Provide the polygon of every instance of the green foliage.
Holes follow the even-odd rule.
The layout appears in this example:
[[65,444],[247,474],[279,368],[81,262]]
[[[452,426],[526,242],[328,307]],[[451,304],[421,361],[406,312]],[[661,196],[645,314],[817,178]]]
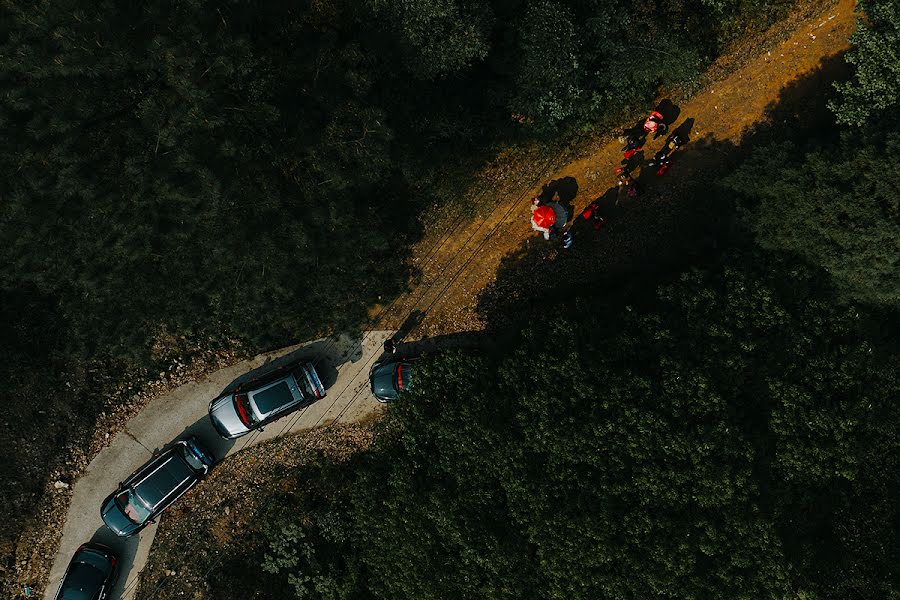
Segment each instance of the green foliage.
[[862,13],[857,20],[857,30],[851,38],[853,48],[847,53],[846,60],[855,66],[854,80],[847,82],[836,83],[835,87],[842,93],[842,99],[831,104],[839,122],[859,126],[882,114],[885,109],[897,107],[900,102],[900,2],[896,0],[860,0],[857,9]]
[[577,34],[571,12],[564,6],[552,0],[535,0],[528,4],[520,30],[520,52],[515,80],[515,94],[511,107],[513,111],[527,115],[534,115],[544,127],[554,128],[574,114],[582,93],[579,80],[581,71],[578,58],[579,53]]
[[390,19],[398,29],[399,37],[405,48],[405,59],[408,66],[415,75],[424,79],[443,77],[463,70],[486,57],[490,49],[490,35],[493,22],[491,3],[468,0],[387,0],[386,5]]
[[[740,256],[722,271],[693,272],[630,305],[597,305],[596,299],[577,303],[572,319],[548,314],[526,330],[518,345],[496,363],[488,357],[450,355],[421,366],[415,392],[403,397],[388,414],[376,451],[353,491],[354,548],[365,571],[368,593],[387,598],[492,597],[498,596],[740,598],[787,597],[802,593],[836,597],[865,583],[875,590],[892,590],[897,546],[882,546],[869,514],[855,509],[853,499],[872,492],[870,507],[895,532],[897,512],[888,496],[875,491],[893,484],[873,481],[867,473],[879,472],[896,484],[898,472],[865,466],[873,461],[885,464],[898,442],[896,348],[869,334],[867,314],[834,304],[807,270],[764,259],[757,267],[765,276],[737,265],[751,257]],[[818,554],[869,560],[865,576],[845,577],[853,568],[832,558],[827,573],[797,550],[810,545]],[[801,517],[794,511],[821,497],[828,490],[839,513]],[[846,519],[853,529],[834,538],[821,537],[822,530],[840,531]]]
[[[287,582],[292,588],[294,597],[300,599],[313,598],[334,599],[346,597],[347,593],[340,582],[327,572],[326,567],[321,564],[317,554],[317,549],[322,543],[314,544],[302,524],[284,515],[282,524],[272,527],[265,533],[270,545],[262,564],[262,571],[275,575],[286,575]],[[326,517],[322,516],[319,522],[324,522]]]
[[[2,228],[4,273],[9,285],[30,284],[55,297],[71,327],[72,345],[85,351],[140,352],[151,331],[162,323],[175,331],[194,330],[197,335],[233,334],[260,345],[282,343],[361,318],[366,298],[403,277],[399,251],[407,221],[393,213],[404,206],[389,187],[391,134],[384,112],[368,98],[365,77],[355,77],[364,55],[352,45],[339,44],[334,34],[278,12],[250,14],[238,4],[217,12],[196,1],[166,8],[150,6],[130,10],[106,2],[67,12],[61,4],[45,10],[28,7],[9,9],[9,36],[2,54],[4,75],[14,91],[0,107],[6,135],[20,151],[4,153],[0,161],[18,177],[5,183]],[[268,44],[282,45],[280,53],[266,53]],[[257,40],[251,27],[268,32]]]
[[793,252],[826,269],[838,284],[854,297],[868,301],[894,303],[900,301],[900,195],[896,183],[900,175],[900,133],[895,129],[884,133],[847,133],[834,146],[808,150],[787,142],[757,149],[726,182],[727,186],[745,200],[748,210],[747,219],[763,247]]

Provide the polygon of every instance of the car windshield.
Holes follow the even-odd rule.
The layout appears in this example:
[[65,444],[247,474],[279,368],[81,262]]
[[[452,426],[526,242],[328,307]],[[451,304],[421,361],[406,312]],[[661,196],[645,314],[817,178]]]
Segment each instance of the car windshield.
[[256,419],[253,414],[246,394],[236,394],[234,397],[234,405],[240,420],[244,425],[249,427],[256,423]]
[[71,568],[62,587],[62,592],[61,597],[67,600],[91,600],[96,598],[96,594],[104,584],[106,577],[103,572],[91,565],[80,563],[76,563]]
[[265,415],[277,410],[294,401],[294,397],[287,383],[282,381],[253,395],[253,400],[260,414]]
[[147,520],[151,514],[151,510],[144,505],[132,489],[128,489],[116,496],[115,501],[118,506],[130,521],[136,524],[141,524]]

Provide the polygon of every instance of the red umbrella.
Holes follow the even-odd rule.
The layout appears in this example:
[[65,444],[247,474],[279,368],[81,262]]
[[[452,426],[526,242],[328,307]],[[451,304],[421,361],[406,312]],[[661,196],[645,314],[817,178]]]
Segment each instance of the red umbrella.
[[534,211],[532,219],[537,226],[543,228],[550,228],[555,223],[556,217],[554,209],[549,206],[545,205],[539,207]]

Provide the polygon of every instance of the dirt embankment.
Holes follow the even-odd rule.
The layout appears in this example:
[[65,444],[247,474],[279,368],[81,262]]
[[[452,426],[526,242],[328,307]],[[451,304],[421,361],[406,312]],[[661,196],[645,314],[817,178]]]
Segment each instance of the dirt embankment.
[[301,435],[289,435],[259,445],[237,455],[217,467],[205,482],[192,493],[191,502],[183,502],[173,505],[157,532],[151,557],[141,576],[135,598],[152,598],[160,590],[159,597],[215,598],[217,594],[209,587],[209,574],[227,568],[228,554],[243,544],[252,544],[269,500],[279,495],[301,494],[299,477],[289,475],[321,458],[337,465],[346,463],[357,454],[369,448],[374,439],[373,419],[364,422],[317,429]]

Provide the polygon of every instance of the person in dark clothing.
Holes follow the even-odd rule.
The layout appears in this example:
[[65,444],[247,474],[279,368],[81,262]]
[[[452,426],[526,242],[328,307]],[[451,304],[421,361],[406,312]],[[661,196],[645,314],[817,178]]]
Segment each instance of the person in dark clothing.
[[592,222],[592,228],[596,231],[600,231],[603,225],[607,222],[607,218],[600,214],[600,205],[598,201],[594,201],[589,206],[585,208],[581,215],[584,219]]
[[648,161],[648,166],[657,169],[657,174],[662,175],[667,171],[671,164],[671,158],[674,152],[684,145],[684,139],[678,133],[674,133],[667,138],[665,146],[658,152],[657,152],[652,160]]
[[684,140],[680,133],[675,132],[667,138],[665,147],[670,149],[670,153],[675,151],[684,145]]
[[626,144],[622,149],[626,156],[626,158],[630,157],[629,155],[634,153],[640,150],[644,144],[645,140],[643,136],[633,134],[629,134],[626,140]]
[[395,340],[392,336],[384,341],[384,352],[387,354],[392,354],[396,353],[397,349],[397,345]]
[[616,169],[617,177],[618,193],[616,201],[617,206],[621,196],[623,191],[631,198],[637,197],[638,193],[637,184],[630,171],[627,166]]

